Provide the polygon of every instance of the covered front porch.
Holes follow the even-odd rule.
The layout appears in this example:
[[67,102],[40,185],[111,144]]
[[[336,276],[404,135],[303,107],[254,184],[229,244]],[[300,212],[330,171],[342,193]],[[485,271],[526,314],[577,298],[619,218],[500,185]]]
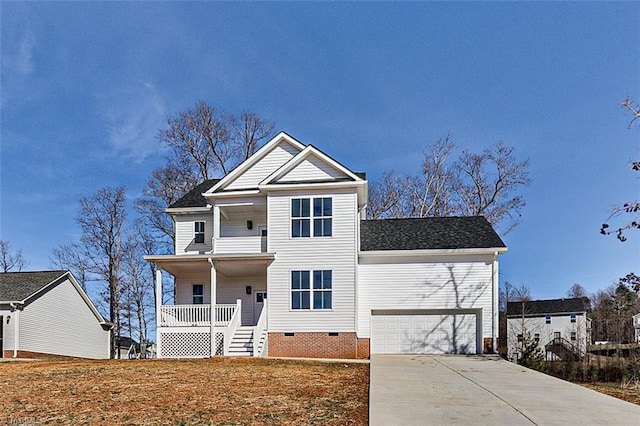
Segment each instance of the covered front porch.
[[[267,253],[252,254],[211,254],[159,256],[147,256],[146,260],[155,262],[158,268],[156,274],[156,293],[157,345],[159,358],[192,358],[222,355],[243,355],[260,356],[264,345],[259,344],[266,336],[267,321],[266,272],[268,265],[274,260],[274,255]],[[166,271],[175,278],[174,304],[164,304],[162,290],[163,275]]]

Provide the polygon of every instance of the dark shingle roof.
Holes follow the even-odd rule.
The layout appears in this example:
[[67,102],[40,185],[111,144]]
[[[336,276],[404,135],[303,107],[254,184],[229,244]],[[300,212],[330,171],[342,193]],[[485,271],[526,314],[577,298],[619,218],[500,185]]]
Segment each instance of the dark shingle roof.
[[201,207],[206,207],[208,203],[202,194],[212,188],[216,184],[221,180],[219,179],[210,179],[204,181],[188,192],[173,204],[168,207],[171,208],[178,208]]
[[0,301],[11,302],[23,301],[33,294],[40,290],[66,273],[68,271],[60,270],[52,271],[26,272],[14,272],[0,273]]
[[361,251],[396,250],[444,249],[485,248],[501,248],[506,246],[486,219],[482,216],[474,216],[472,217],[440,217],[399,219],[367,220],[361,221]]
[[564,299],[538,300],[533,301],[517,302],[507,302],[507,316],[521,316],[522,314],[523,302],[525,315],[539,315],[565,313],[576,313],[585,312],[586,310],[585,302],[583,298],[568,298]]

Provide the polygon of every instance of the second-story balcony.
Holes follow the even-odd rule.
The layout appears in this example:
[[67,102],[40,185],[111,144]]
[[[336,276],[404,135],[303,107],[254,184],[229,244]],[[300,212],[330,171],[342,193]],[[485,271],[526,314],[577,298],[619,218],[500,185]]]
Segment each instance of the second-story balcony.
[[213,238],[212,241],[213,252],[217,254],[236,253],[267,253],[267,235],[264,236],[245,236],[225,237]]

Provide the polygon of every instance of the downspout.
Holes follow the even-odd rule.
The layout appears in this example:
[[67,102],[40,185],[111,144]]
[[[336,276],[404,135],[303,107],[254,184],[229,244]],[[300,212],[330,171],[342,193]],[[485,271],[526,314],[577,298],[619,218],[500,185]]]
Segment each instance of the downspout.
[[210,355],[212,358],[216,353],[216,340],[215,325],[217,320],[216,309],[217,292],[216,273],[215,267],[213,259],[210,257],[207,259],[210,264],[211,268],[210,273],[210,291],[211,295],[210,308]]
[[14,322],[14,343],[13,358],[18,358],[19,338],[19,319],[20,315],[19,315],[21,308],[19,303],[12,302],[10,305],[13,310]]
[[499,308],[498,304],[499,298],[499,272],[498,257],[498,253],[496,250],[494,253],[492,266],[493,298],[493,333],[492,339],[493,353],[496,354],[498,353],[497,343],[497,339],[499,332]]

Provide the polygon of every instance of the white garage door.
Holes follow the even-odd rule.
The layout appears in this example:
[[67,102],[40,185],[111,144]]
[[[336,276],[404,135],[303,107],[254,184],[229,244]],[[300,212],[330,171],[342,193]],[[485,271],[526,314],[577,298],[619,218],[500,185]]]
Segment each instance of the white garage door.
[[444,311],[430,312],[400,311],[373,311],[371,319],[371,352],[375,354],[399,354],[403,353],[418,354],[430,353],[435,354],[475,354],[477,337],[477,314],[473,312]]

